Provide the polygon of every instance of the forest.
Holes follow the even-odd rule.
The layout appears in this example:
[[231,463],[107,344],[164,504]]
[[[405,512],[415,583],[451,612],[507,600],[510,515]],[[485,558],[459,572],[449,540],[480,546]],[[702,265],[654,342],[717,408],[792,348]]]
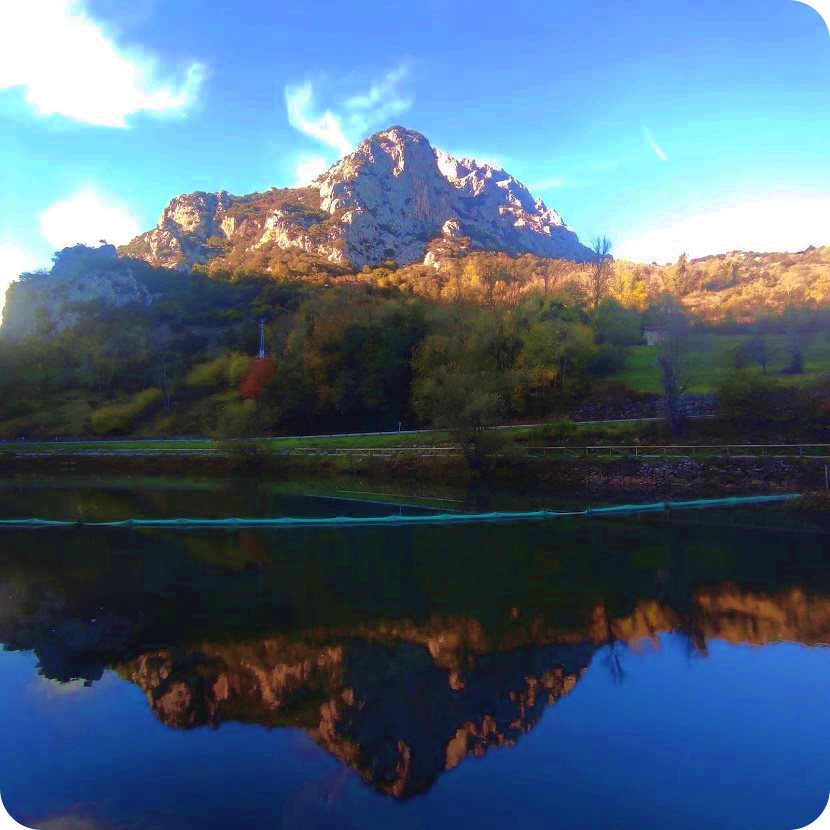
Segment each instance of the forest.
[[[57,326],[45,315],[28,337],[0,337],[0,439],[100,436],[239,436],[390,430],[427,425],[477,435],[490,425],[512,421],[533,422],[568,414],[580,401],[605,394],[659,395],[674,432],[683,430],[680,398],[701,386],[700,344],[707,338],[730,342],[712,385],[732,413],[809,421],[810,429],[824,429],[827,414],[830,312],[810,296],[821,279],[792,283],[789,301],[774,291],[751,312],[708,317],[694,299],[720,278],[728,289],[757,283],[759,270],[781,268],[780,262],[715,259],[659,268],[615,261],[604,255],[588,265],[487,252],[444,260],[439,267],[386,264],[349,275],[318,268],[300,253],[285,272],[235,271],[200,265],[191,273],[165,271],[125,257],[105,267],[127,270],[154,300],[117,307],[88,302],[68,309],[71,325]],[[57,254],[52,272],[24,275],[20,290],[47,291],[58,282],[104,266],[90,248],[75,256],[70,274]],[[642,346],[645,327],[661,329],[663,341],[658,347]],[[266,358],[257,359],[260,319],[265,322]],[[23,302],[12,287],[7,315]]]

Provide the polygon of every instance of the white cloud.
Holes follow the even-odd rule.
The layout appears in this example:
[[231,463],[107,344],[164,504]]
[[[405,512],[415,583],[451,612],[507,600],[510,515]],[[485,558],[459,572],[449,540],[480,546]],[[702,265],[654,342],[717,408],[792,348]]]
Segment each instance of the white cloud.
[[667,161],[667,155],[663,148],[657,143],[651,131],[648,127],[643,127],[644,138],[657,157],[663,162]]
[[317,100],[317,93],[311,81],[285,87],[284,93],[289,124],[301,132],[336,150],[341,155],[348,154],[371,127],[386,126],[388,121],[409,109],[412,101],[399,93],[398,86],[408,73],[404,66],[388,72],[381,78],[372,83],[366,92],[346,98],[340,105],[322,109]]
[[143,51],[119,47],[101,25],[89,16],[82,0],[27,0],[4,4],[0,27],[0,90],[22,88],[28,105],[39,115],[60,115],[79,122],[108,127],[125,127],[129,116],[143,111],[158,115],[182,111],[194,101],[204,77],[204,66],[193,62],[177,77],[160,77],[157,58]]
[[123,244],[142,232],[139,222],[126,207],[94,189],[87,188],[77,192],[68,198],[54,203],[41,214],[39,222],[42,235],[55,250],[80,243],[96,246],[101,239],[113,244]]
[[681,216],[639,234],[634,234],[618,244],[616,254],[619,258],[647,262],[673,262],[685,250],[692,258],[735,250],[752,250],[761,252],[802,250],[812,245],[830,244],[830,231],[825,217],[830,216],[830,194],[793,194],[767,197],[730,205],[723,205],[697,214]]
[[295,168],[295,179],[294,186],[299,187],[308,185],[315,179],[329,168],[329,163],[325,157],[321,156],[303,156],[298,161]]

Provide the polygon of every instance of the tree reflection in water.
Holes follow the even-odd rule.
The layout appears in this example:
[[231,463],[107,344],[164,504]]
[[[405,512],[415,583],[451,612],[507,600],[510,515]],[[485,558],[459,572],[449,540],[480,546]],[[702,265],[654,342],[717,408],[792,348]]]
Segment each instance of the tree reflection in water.
[[[0,564],[0,583],[10,599],[0,610],[0,640],[7,649],[34,649],[44,677],[95,682],[108,668],[143,689],[156,718],[173,728],[219,727],[225,720],[300,728],[379,791],[401,800],[428,790],[442,772],[495,746],[510,746],[536,725],[545,709],[570,693],[593,660],[598,658],[615,683],[625,682],[625,648],[670,631],[684,634],[690,654],[704,656],[710,639],[760,645],[784,639],[809,644],[829,642],[830,596],[824,539],[813,535],[657,523],[564,521],[530,526],[202,532],[8,531]],[[335,793],[343,782],[336,776],[322,786]],[[318,804],[325,792],[307,795]]]

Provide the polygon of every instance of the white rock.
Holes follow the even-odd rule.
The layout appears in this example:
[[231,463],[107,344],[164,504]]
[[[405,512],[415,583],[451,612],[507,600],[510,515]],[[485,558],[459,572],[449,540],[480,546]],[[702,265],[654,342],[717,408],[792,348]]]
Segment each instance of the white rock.
[[[468,237],[472,248],[587,260],[592,254],[554,211],[532,196],[526,187],[505,171],[470,159],[458,159],[432,147],[424,135],[395,126],[372,136],[314,181],[313,187],[319,193],[319,215],[308,210],[309,188],[296,190],[297,206],[292,205],[293,191],[281,191],[290,207],[278,209],[269,214],[245,209],[250,197],[231,197],[225,192],[175,197],[165,209],[156,228],[133,241],[124,251],[165,267],[186,267],[218,254],[206,241],[217,234],[247,250],[296,247],[357,269],[391,258],[401,264],[423,260],[431,239]],[[241,205],[240,219],[224,216],[233,205]]]

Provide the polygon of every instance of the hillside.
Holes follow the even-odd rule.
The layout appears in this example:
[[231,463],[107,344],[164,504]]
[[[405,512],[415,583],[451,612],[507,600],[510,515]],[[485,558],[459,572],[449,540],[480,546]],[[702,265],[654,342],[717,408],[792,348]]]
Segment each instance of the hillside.
[[[813,409],[830,362],[826,337],[830,291],[830,246],[790,254],[737,252],[662,265],[603,259],[602,268],[562,220],[506,172],[435,150],[423,136],[396,126],[371,137],[308,187],[236,196],[221,192],[176,197],[164,211],[159,226],[120,248],[75,246],[55,253],[53,269],[24,275],[8,289],[0,341],[0,438],[97,435],[239,435],[387,430],[401,423],[455,429],[464,418],[475,424],[546,418],[573,412],[615,384],[635,396],[662,390],[655,347],[642,346],[643,329],[685,315],[696,335],[687,355],[693,392],[710,393],[748,364],[741,352],[750,338],[761,338],[774,388],[764,379],[768,421],[800,422],[808,432],[825,428],[825,408]],[[267,361],[256,361],[260,320],[265,321]]]
[[753,319],[761,313],[781,314],[788,308],[826,305],[830,299],[830,246],[812,247],[797,253],[776,253],[734,252],[717,256],[710,256],[680,263],[663,269],[668,288],[680,296],[689,310],[702,319],[715,320],[730,316],[739,321]]
[[[702,322],[744,324],[798,310],[818,310],[830,303],[830,245],[793,253],[734,252],[695,259],[683,258],[671,265],[645,264],[616,259],[610,266],[603,293],[628,308],[644,311],[651,305],[664,303],[667,296],[674,297],[693,318]],[[589,295],[593,270],[590,264],[524,254],[517,257],[491,252],[474,252],[461,257],[454,254],[433,257],[432,267],[415,264],[392,270],[386,265],[363,272],[363,277],[392,283],[426,296],[455,296],[461,284],[469,297],[481,295],[481,287],[489,280],[496,280],[516,294],[570,290]]]

